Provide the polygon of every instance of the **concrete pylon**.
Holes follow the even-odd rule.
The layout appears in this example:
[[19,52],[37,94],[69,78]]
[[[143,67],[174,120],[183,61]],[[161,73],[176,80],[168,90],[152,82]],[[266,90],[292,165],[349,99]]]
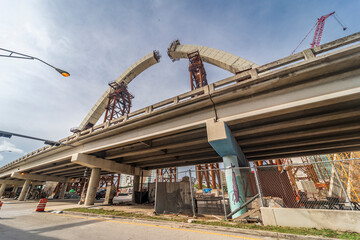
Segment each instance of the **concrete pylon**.
[[0,188],[0,199],[4,193],[6,188],[6,184],[2,184]]
[[26,192],[25,199],[28,199],[30,192],[34,189],[35,185],[33,184],[32,184],[30,189]]
[[26,194],[29,187],[31,181],[30,179],[26,179],[23,186],[20,194],[18,200],[20,201],[24,201],[25,199]]
[[98,186],[100,177],[100,173],[101,169],[99,168],[92,168],[92,170],[88,187],[86,195],[85,204],[85,206],[92,205],[94,204],[96,193]]
[[59,199],[64,199],[66,189],[67,185],[66,187],[67,184],[65,182],[63,183],[62,183],[59,196]]
[[[214,149],[223,159],[225,169],[225,174],[229,197],[230,207],[231,211],[233,211],[240,207],[245,201],[246,194],[244,191],[244,185],[241,174],[241,171],[236,168],[243,167],[248,167],[249,164],[237,142],[235,138],[228,127],[225,122],[221,121],[216,122],[212,119],[208,120],[206,125],[207,129],[208,141]],[[235,218],[241,215],[248,210],[244,208],[232,216]]]
[[135,192],[139,191],[140,181],[140,177],[139,175],[135,175],[133,179],[133,189],[132,198],[132,202],[135,203]]

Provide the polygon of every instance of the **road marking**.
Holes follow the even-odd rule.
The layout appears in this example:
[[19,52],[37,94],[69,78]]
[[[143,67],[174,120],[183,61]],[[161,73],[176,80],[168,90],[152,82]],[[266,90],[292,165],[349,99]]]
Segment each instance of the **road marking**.
[[99,221],[117,223],[132,225],[137,225],[151,227],[161,228],[166,229],[177,230],[182,231],[199,233],[213,235],[236,238],[242,239],[253,240],[262,240],[260,239],[234,235],[211,232],[196,230],[181,228],[164,226],[151,224],[141,223],[132,222],[128,222],[112,220],[96,218],[83,216],[79,216],[66,214],[61,214],[61,215],[53,213],[47,213],[60,216],[64,216],[68,217],[86,219]]

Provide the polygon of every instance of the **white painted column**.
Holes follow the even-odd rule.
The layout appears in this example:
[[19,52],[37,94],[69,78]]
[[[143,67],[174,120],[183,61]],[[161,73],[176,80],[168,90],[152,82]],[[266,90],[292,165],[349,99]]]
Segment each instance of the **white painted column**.
[[94,204],[95,197],[99,182],[100,176],[100,168],[93,168],[91,174],[89,183],[86,195],[85,204],[85,206],[92,205]]
[[30,179],[26,179],[21,191],[20,196],[19,194],[19,199],[17,200],[21,201],[24,201],[25,199],[26,194],[29,187],[31,181]]
[[60,190],[59,199],[64,199],[65,193],[67,187],[67,183],[65,181],[64,184],[63,182]]
[[0,196],[1,198],[4,193],[6,188],[6,184],[2,184],[0,188]]

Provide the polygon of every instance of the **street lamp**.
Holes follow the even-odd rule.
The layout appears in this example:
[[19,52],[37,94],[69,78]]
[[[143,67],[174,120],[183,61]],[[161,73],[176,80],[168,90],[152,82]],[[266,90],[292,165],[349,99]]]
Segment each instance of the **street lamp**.
[[[0,57],[21,58],[19,59],[22,59],[37,60],[53,68],[58,72],[65,77],[69,77],[71,75],[68,72],[61,69],[57,68],[42,60],[38,58],[31,56],[23,54],[13,51],[1,48],[0,49],[0,50],[11,53],[8,55],[0,55]],[[12,54],[16,54],[15,56]]]
[[15,136],[24,138],[28,138],[29,139],[43,141],[45,145],[57,146],[62,145],[69,146],[73,147],[73,146],[69,144],[65,144],[60,142],[57,142],[49,140],[39,138],[35,137],[27,136],[28,135],[23,135],[15,133],[3,131],[0,130],[0,137],[12,138],[10,137]]

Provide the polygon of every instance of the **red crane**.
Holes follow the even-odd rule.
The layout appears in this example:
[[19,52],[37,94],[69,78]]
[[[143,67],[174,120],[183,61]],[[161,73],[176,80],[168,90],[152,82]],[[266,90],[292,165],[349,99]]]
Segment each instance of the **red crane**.
[[333,12],[328,14],[320,17],[320,18],[317,19],[316,29],[314,35],[313,40],[311,44],[312,49],[315,46],[319,46],[320,44],[321,39],[325,23],[325,20],[329,17],[335,13],[335,11]]
[[325,21],[328,17],[333,16],[338,23],[342,26],[344,32],[347,29],[340,21],[336,16],[335,11],[334,12],[324,15],[317,19],[317,21],[310,31],[309,32],[299,44],[293,51],[292,50],[291,56],[303,42],[308,36],[312,30],[316,27],[316,29],[314,35],[313,40],[311,44],[310,44],[312,49],[313,48],[320,45],[320,43],[324,27],[325,23]]

